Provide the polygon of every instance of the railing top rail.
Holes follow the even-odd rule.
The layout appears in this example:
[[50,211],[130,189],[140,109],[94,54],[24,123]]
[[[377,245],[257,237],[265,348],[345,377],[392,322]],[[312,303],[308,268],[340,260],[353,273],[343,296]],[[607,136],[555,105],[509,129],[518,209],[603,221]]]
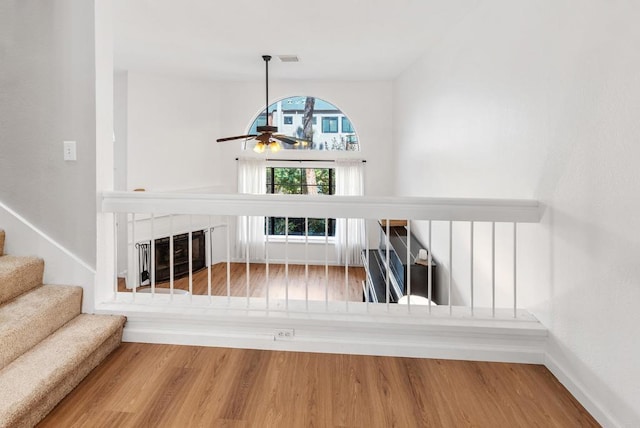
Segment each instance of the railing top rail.
[[122,212],[168,214],[234,215],[279,216],[325,218],[333,217],[354,218],[386,218],[420,220],[486,221],[536,223],[540,221],[543,206],[536,200],[510,199],[403,197],[387,196],[337,196],[285,195],[177,193],[159,192],[113,192],[102,192],[100,199],[102,212]]

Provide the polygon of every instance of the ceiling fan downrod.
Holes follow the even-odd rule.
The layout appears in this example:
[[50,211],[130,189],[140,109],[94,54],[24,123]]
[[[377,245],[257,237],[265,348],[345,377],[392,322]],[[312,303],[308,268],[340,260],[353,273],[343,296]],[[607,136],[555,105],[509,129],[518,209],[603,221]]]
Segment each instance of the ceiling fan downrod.
[[265,62],[265,92],[266,96],[265,101],[265,117],[267,121],[267,126],[268,124],[268,116],[269,94],[269,87],[268,64],[272,57],[269,55],[263,55],[262,57]]
[[262,57],[265,62],[265,126],[258,126],[257,129],[258,132],[264,132],[273,133],[277,132],[278,128],[270,124],[269,123],[269,115],[268,111],[269,101],[269,87],[268,64],[272,57],[269,55],[263,55]]

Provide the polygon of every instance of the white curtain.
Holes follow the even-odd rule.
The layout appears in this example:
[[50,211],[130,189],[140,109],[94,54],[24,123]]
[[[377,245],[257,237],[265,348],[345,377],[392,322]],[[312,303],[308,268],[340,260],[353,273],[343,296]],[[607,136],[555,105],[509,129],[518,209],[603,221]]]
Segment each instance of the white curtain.
[[[238,216],[236,247],[236,257],[240,259],[245,259],[247,254],[247,248],[249,251],[249,258],[252,260],[263,260],[265,256],[265,216]],[[240,158],[238,161],[238,193],[245,194],[266,194],[266,161],[261,159],[246,159]]]
[[[356,265],[361,265],[361,252],[364,247],[365,232],[364,219],[354,219],[336,218],[335,242],[336,252],[338,261],[343,264]],[[335,195],[358,196],[364,195],[364,173],[363,162],[360,160],[337,160],[335,170]]]

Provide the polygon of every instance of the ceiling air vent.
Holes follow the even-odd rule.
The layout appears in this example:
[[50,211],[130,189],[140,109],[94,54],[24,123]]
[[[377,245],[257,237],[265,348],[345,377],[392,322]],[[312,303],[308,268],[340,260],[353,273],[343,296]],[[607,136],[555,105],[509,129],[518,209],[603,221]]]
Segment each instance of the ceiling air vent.
[[297,55],[279,55],[278,58],[279,58],[281,62],[299,62],[299,57],[298,59]]

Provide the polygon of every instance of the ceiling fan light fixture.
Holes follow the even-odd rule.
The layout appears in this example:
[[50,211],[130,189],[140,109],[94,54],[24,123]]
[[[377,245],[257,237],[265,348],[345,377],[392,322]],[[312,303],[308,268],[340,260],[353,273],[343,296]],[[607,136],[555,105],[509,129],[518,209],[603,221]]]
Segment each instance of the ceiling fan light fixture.
[[263,153],[265,150],[265,145],[263,142],[259,142],[254,146],[253,151],[257,153]]
[[282,147],[279,142],[275,141],[272,140],[269,144],[269,149],[274,153],[278,152]]

